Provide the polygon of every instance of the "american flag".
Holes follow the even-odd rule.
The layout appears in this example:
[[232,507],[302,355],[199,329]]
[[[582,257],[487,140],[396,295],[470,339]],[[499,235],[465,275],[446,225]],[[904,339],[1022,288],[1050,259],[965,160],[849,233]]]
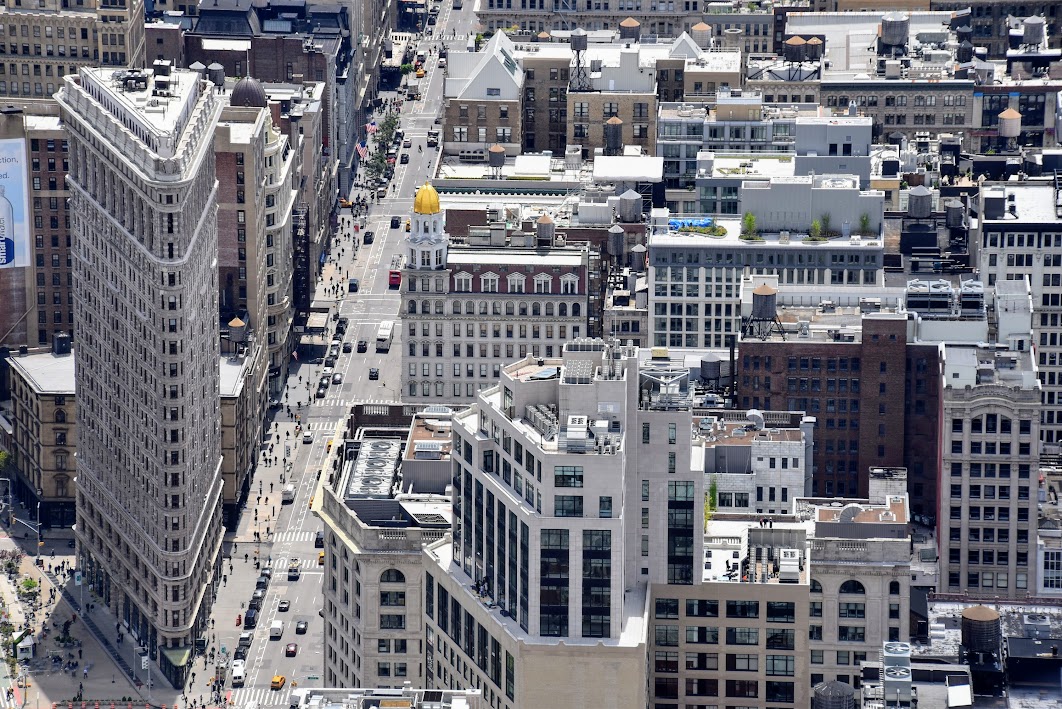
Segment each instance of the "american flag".
[[362,160],[366,159],[369,151],[365,140],[360,141],[356,147],[356,151],[359,156]]
[[374,120],[366,125],[366,129],[369,135],[375,134],[378,130],[378,126]]

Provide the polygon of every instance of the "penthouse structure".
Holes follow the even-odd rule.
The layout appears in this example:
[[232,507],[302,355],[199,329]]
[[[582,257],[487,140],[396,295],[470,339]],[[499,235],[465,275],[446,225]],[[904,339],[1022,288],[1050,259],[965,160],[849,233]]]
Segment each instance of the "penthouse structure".
[[[128,629],[129,637],[141,645],[174,686],[182,686],[191,670],[189,649],[207,626],[220,571],[222,478],[220,437],[216,191],[213,136],[221,106],[217,96],[195,71],[174,70],[165,62],[157,62],[152,72],[87,69],[67,78],[58,99],[70,137],[73,234],[77,250],[75,308],[79,327],[77,413],[79,426],[77,539],[85,581]],[[114,431],[122,431],[133,447],[114,446]]]

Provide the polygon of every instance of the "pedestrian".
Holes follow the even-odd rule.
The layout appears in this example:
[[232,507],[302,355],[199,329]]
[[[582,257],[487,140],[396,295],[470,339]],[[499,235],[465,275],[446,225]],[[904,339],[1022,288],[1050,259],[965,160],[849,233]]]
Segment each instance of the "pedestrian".
[[81,660],[82,658],[82,650],[80,647],[78,650],[78,659]]
[[88,677],[88,673],[89,671],[87,665],[83,670],[83,677],[86,678]]

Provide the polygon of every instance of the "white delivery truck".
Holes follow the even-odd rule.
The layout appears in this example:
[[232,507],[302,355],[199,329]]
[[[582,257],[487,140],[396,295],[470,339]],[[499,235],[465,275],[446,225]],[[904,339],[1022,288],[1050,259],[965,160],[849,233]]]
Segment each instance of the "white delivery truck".
[[287,484],[282,491],[282,504],[291,503],[295,502],[296,492],[296,487],[292,484]]
[[281,638],[283,633],[283,621],[276,620],[272,622],[270,628],[270,632],[269,634],[270,640],[277,640]]

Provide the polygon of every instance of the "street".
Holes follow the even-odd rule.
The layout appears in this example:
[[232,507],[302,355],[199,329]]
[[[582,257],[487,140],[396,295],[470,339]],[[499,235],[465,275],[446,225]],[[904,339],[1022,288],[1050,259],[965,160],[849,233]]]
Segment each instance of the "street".
[[[222,696],[235,706],[287,706],[294,684],[316,686],[323,667],[323,622],[320,616],[322,571],[314,538],[322,525],[308,510],[318,474],[334,432],[355,401],[397,401],[402,397],[399,388],[403,330],[399,325],[399,291],[388,286],[388,271],[393,257],[401,254],[405,222],[410,213],[416,190],[434,175],[441,151],[425,146],[427,136],[441,110],[444,72],[429,60],[420,100],[403,103],[400,126],[411,141],[409,164],[395,164],[394,195],[371,205],[357,234],[349,210],[345,210],[317,294],[317,300],[330,300],[340,293],[339,315],[348,319],[348,330],[342,341],[353,343],[352,352],[339,355],[334,371],[342,375],[342,384],[331,384],[324,399],[313,398],[324,365],[293,361],[283,404],[292,410],[289,417],[284,409],[277,410],[272,430],[274,454],[265,447],[252,490],[262,481],[261,503],[254,491],[238,529],[228,535],[232,573],[219,594],[214,613],[217,652],[231,658],[243,628],[235,626],[236,615],[244,613],[256,583],[255,555],[274,569],[247,658],[245,687],[233,689],[228,681]],[[475,21],[471,3],[455,14],[449,1],[440,14],[437,32],[460,36],[446,43],[461,48]],[[380,321],[396,321],[394,342],[388,352],[377,353],[374,342]],[[187,698],[210,698],[209,662],[198,672]],[[280,491],[286,483],[296,485],[294,503],[280,505]],[[269,628],[276,619],[284,623],[281,640],[269,640]],[[296,561],[302,570],[298,581],[287,580],[289,562]],[[280,691],[269,689],[274,675],[283,675],[287,681]],[[346,286],[350,276],[360,279],[359,293],[350,293]],[[308,621],[308,633],[298,636],[295,631],[297,621]],[[285,449],[290,450],[291,472],[283,476]],[[285,657],[285,645],[298,643],[297,656]],[[419,44],[421,51],[440,44],[424,38]],[[375,233],[373,244],[362,244],[366,229]],[[379,368],[379,380],[369,380],[369,368]],[[358,354],[355,343],[365,340],[368,351]],[[400,216],[400,227],[390,228],[391,216]],[[306,429],[296,435],[294,416]],[[305,430],[313,433],[312,442],[302,443]],[[290,602],[290,609],[283,612],[278,609],[282,600]],[[360,190],[355,186],[348,198],[355,201]],[[264,463],[275,454],[278,465]]]

